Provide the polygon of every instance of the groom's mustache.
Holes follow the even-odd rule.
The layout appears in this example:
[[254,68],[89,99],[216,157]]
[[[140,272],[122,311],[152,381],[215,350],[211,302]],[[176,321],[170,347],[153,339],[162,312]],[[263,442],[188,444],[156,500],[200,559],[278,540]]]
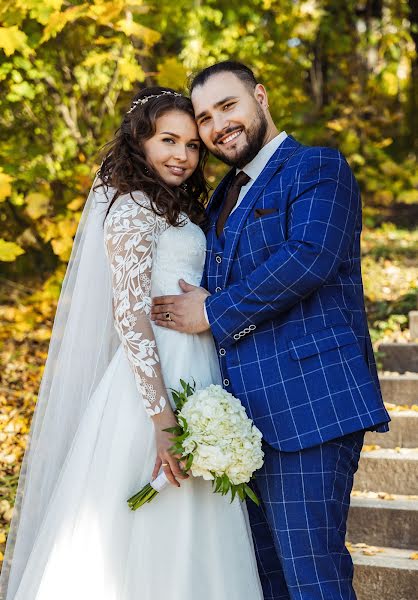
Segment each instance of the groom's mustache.
[[214,144],[218,144],[221,139],[230,134],[236,131],[238,131],[245,130],[243,129],[245,128],[237,126],[239,127],[230,127],[226,129],[221,133],[218,135],[214,141]]

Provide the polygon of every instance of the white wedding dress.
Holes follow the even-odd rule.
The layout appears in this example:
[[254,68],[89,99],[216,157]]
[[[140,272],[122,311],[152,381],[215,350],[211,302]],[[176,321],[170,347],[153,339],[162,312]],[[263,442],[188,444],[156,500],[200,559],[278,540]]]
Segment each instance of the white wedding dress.
[[140,206],[126,195],[116,201],[105,223],[104,238],[112,272],[115,324],[121,343],[94,393],[84,414],[15,595],[6,595],[8,600],[263,600],[245,504],[213,493],[211,483],[197,477],[183,480],[179,489],[169,484],[151,503],[132,513],[125,501],[150,480],[156,456],[152,415],[161,411],[170,399],[166,388],[179,388],[179,379],[195,380],[199,387],[221,382],[215,346],[210,334],[188,335],[153,326],[149,320],[150,298],[156,295],[181,293],[177,281],[182,278],[196,286],[200,283],[205,257],[205,237],[201,229],[186,218],[183,227],[172,227],[147,208],[148,200],[139,193]]

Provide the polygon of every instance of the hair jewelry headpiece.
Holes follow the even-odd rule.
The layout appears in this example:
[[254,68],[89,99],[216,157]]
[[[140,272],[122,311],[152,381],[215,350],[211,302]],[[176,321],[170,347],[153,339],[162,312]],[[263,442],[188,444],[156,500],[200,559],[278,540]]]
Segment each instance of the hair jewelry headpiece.
[[149,95],[139,99],[133,101],[131,108],[127,111],[127,114],[131,113],[138,105],[142,105],[146,103],[152,98],[156,98],[161,97],[165,95],[182,96],[182,94],[176,92],[168,91],[162,91],[162,92],[156,95]]

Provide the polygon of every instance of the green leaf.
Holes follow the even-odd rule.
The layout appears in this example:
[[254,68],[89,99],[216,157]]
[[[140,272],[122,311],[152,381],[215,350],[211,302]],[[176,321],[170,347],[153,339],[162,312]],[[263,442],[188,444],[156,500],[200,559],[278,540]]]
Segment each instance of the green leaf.
[[222,477],[222,494],[225,495],[226,495],[229,490],[231,484],[226,474],[225,473]]
[[259,506],[259,500],[258,498],[251,488],[246,484],[244,484],[244,489],[247,496],[258,506]]
[[186,419],[182,416],[179,416],[178,420],[181,424],[182,423],[183,428],[186,428],[187,427],[187,423]]
[[176,393],[175,396],[173,393],[173,398],[177,407],[179,407],[181,404],[181,397],[180,395]]
[[176,441],[182,442],[189,436],[189,432],[187,431],[185,431],[182,435],[175,437]]
[[182,454],[183,452],[183,448],[181,444],[174,444],[169,448],[169,452],[173,455]]
[[243,489],[242,485],[241,483],[238,487],[237,485],[237,491],[239,496],[242,502],[243,501],[245,500],[245,493]]
[[215,480],[215,493],[217,493],[221,490],[222,484],[222,478],[220,477],[216,477]]
[[163,430],[163,431],[176,434],[180,434],[183,430],[177,426],[176,427],[172,427],[164,429]]
[[193,454],[191,452],[188,456],[185,466],[185,471],[189,471],[192,465],[194,458]]

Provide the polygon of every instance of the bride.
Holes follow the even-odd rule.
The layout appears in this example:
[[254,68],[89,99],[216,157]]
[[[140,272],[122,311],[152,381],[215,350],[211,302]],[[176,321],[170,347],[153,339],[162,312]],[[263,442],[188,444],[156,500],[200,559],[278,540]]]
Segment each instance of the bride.
[[[180,379],[195,380],[199,388],[222,381],[211,333],[190,335],[155,327],[149,319],[151,296],[180,293],[179,278],[199,286],[205,260],[205,235],[199,226],[205,218],[202,203],[208,193],[202,172],[206,153],[197,133],[191,101],[168,88],[149,88],[140,92],[135,98],[106,154],[84,209],[61,294],[45,370],[22,469],[0,583],[0,598],[6,600],[214,600],[261,600],[262,596],[245,505],[213,492],[210,482],[184,475],[179,459],[169,453],[170,435],[163,430],[175,423],[169,388],[178,388]],[[171,484],[151,503],[132,513],[126,501],[162,469]]]

